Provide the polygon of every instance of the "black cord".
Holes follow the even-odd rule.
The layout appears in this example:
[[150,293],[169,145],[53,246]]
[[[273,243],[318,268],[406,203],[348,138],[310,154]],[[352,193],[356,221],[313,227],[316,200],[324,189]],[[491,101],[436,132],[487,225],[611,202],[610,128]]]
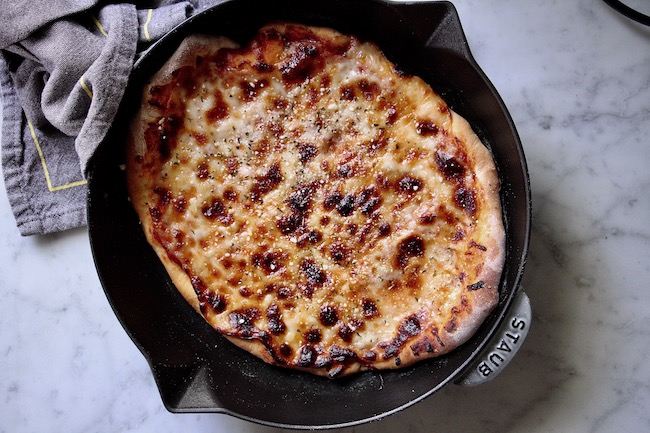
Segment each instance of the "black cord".
[[647,26],[650,26],[650,16],[644,14],[637,11],[624,4],[620,1],[616,0],[602,0],[607,4],[620,13],[631,19]]

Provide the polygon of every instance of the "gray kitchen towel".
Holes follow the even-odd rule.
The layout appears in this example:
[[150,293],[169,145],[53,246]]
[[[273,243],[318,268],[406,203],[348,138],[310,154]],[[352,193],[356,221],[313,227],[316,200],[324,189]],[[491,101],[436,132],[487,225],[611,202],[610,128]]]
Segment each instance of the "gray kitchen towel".
[[84,225],[86,221],[86,190],[85,171],[87,163],[109,128],[122,98],[137,53],[192,14],[208,5],[210,1],[155,1],[140,9],[133,3],[106,3],[96,0],[33,0],[4,2],[0,11],[0,91],[3,107],[1,144],[3,173],[8,197],[20,234],[27,235],[50,233]]

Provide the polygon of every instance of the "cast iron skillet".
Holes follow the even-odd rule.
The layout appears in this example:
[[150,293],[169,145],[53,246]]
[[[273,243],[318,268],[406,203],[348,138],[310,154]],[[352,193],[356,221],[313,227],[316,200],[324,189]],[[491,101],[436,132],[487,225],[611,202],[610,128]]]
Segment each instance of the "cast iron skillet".
[[[115,123],[90,164],[89,172],[88,220],[91,244],[97,269],[108,299],[125,329],[149,362],[165,406],[172,412],[221,412],[269,425],[293,428],[324,428],[348,426],[379,418],[413,404],[460,377],[489,342],[506,315],[518,290],[526,258],[529,233],[530,195],[525,160],[515,128],[499,96],[472,58],[454,8],[449,2],[403,3],[375,0],[228,0],[191,18],[150,48],[138,61]],[[455,110],[466,118],[493,153],[502,182],[502,197],[507,234],[507,258],[501,284],[499,305],[469,342],[446,356],[422,362],[405,369],[387,372],[367,372],[352,377],[332,380],[268,365],[231,344],[216,333],[179,295],[153,251],[147,244],[135,213],[127,199],[123,166],[125,136],[129,119],[140,104],[140,94],[143,84],[167,59],[185,36],[194,33],[221,34],[245,44],[262,25],[274,20],[287,20],[331,27],[375,42],[405,72],[419,75],[431,84]]]

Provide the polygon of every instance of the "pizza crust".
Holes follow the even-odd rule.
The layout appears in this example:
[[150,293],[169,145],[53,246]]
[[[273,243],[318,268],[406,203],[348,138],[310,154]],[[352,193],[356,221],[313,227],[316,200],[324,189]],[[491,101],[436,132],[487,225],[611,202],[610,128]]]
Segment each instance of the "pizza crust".
[[[346,346],[343,339],[331,333],[338,329],[340,337],[342,328],[352,322],[337,321],[335,325],[322,326],[323,340],[330,341],[330,346],[301,342],[293,343],[291,355],[282,356],[278,341],[261,328],[253,326],[254,332],[249,335],[227,321],[220,318],[224,313],[212,311],[200,297],[210,293],[217,293],[221,284],[218,279],[213,287],[202,289],[203,280],[199,279],[201,284],[192,281],[201,271],[194,268],[194,263],[177,254],[170,245],[171,241],[160,238],[169,235],[171,228],[166,232],[152,216],[152,208],[160,197],[151,192],[161,183],[154,175],[160,166],[166,164],[147,141],[147,129],[153,125],[164,121],[165,115],[160,107],[146,102],[156,89],[176,83],[175,72],[185,67],[194,68],[197,64],[197,57],[208,58],[215,56],[224,49],[241,54],[240,65],[245,65],[245,73],[250,80],[250,66],[254,55],[267,55],[273,47],[257,47],[257,54],[255,50],[238,49],[237,44],[225,38],[210,36],[190,36],[180,46],[176,52],[143,90],[143,103],[141,109],[133,120],[127,148],[127,181],[130,198],[139,217],[146,237],[160,258],[172,281],[187,302],[217,330],[233,343],[269,363],[306,371],[318,375],[337,377],[368,369],[390,369],[404,367],[420,360],[445,354],[467,341],[490,313],[498,301],[498,291],[505,254],[505,233],[503,225],[499,195],[499,178],[490,152],[480,141],[466,120],[451,110],[418,78],[395,75],[394,67],[386,60],[371,60],[369,64],[377,64],[379,74],[402,79],[406,88],[400,88],[405,98],[413,98],[420,101],[412,116],[400,117],[395,128],[408,129],[404,125],[426,115],[434,124],[420,124],[404,137],[423,139],[428,133],[427,128],[435,129],[436,135],[439,128],[449,132],[451,138],[444,147],[453,142],[461,144],[472,173],[459,183],[458,178],[454,178],[457,194],[467,181],[471,183],[479,209],[478,216],[463,217],[463,210],[470,215],[475,203],[468,209],[455,210],[457,217],[468,221],[466,228],[471,229],[472,242],[465,253],[480,257],[474,268],[460,271],[461,282],[465,273],[473,276],[473,280],[461,283],[469,288],[463,291],[462,302],[443,308],[434,299],[431,304],[405,311],[398,311],[399,297],[387,304],[381,299],[375,299],[380,308],[391,315],[385,319],[387,326],[382,330],[376,327],[381,344],[371,344],[351,354],[344,350],[355,348],[354,344]],[[267,26],[264,31],[277,32],[280,36],[297,28],[314,40],[335,41],[339,44],[348,38],[331,29],[307,27],[281,23]],[[297,338],[303,333],[307,323],[316,323],[312,318],[284,309],[281,320],[296,320],[287,324],[286,339]],[[396,220],[390,224],[394,229],[390,236],[402,236],[402,244],[410,238],[406,235],[413,227],[413,223]],[[354,52],[361,62],[367,61],[365,56],[375,55],[374,48],[368,48],[352,38],[350,53]],[[406,267],[402,272],[409,271],[413,277],[417,271],[424,275],[428,275],[427,267],[414,271],[410,263],[418,258],[408,247],[404,261]],[[411,188],[409,176],[393,181],[393,188],[401,187],[403,183]],[[318,247],[320,252],[327,251],[331,252],[335,243],[326,240]],[[314,351],[308,365],[302,362],[306,345]],[[318,281],[316,291],[324,284],[326,288],[344,283],[324,279],[325,283]],[[313,278],[308,272],[315,272],[316,278],[321,275],[308,264],[298,270],[299,275],[307,267],[307,279]],[[398,192],[398,196],[415,195],[420,184],[414,181],[412,191]],[[263,314],[259,313],[256,317],[244,317],[239,320],[256,323]],[[260,179],[260,173],[270,169],[265,166],[259,168],[258,174],[252,173],[250,177]],[[427,237],[426,227],[416,227],[415,233]],[[359,302],[360,294],[352,292],[350,302]],[[235,215],[234,224],[246,228],[248,223],[244,221],[240,224]],[[335,298],[331,296],[317,302],[333,303]],[[385,260],[401,263],[400,255]],[[362,95],[368,89],[361,85],[356,91]],[[383,240],[374,235],[373,242],[382,245]],[[472,218],[479,220],[480,226],[474,228]],[[242,305],[255,305],[244,297]],[[276,206],[286,206],[286,201],[280,200]],[[371,351],[377,356],[373,360],[367,356]],[[280,168],[284,169],[287,162],[281,159]],[[392,199],[387,196],[382,198],[385,204]],[[365,281],[372,282],[372,275],[367,275]],[[271,198],[276,192],[272,189],[268,194]],[[454,249],[439,247],[442,252]],[[370,320],[374,320],[375,315],[366,315]],[[301,192],[292,187],[293,194]],[[366,246],[362,244],[359,249],[363,251]],[[286,120],[288,126],[292,125],[291,120]],[[308,310],[313,312],[313,307],[306,306]],[[379,231],[377,222],[373,228]],[[337,352],[332,356],[334,345]],[[346,96],[341,86],[342,97]],[[473,284],[477,289],[469,290]],[[269,317],[267,299],[266,310]],[[329,362],[319,362],[327,358]],[[401,206],[397,200],[396,208]],[[234,223],[228,219],[229,226]],[[350,325],[354,331],[356,325]],[[228,295],[231,300],[235,295]],[[356,333],[363,332],[363,327]],[[384,337],[393,334],[391,338]]]

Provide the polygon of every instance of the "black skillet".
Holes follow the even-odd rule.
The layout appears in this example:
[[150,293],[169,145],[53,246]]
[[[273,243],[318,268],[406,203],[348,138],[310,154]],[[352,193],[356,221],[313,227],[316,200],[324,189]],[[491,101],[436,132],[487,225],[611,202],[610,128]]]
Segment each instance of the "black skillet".
[[[89,172],[88,220],[91,245],[99,275],[108,299],[125,329],[149,362],[165,406],[171,412],[221,412],[268,425],[292,428],[324,428],[348,426],[380,418],[415,403],[449,383],[460,380],[488,345],[493,344],[500,326],[512,320],[508,315],[518,291],[527,253],[530,217],[530,196],[525,159],[513,122],[497,93],[472,58],[454,7],[448,2],[395,3],[377,0],[228,0],[191,18],[151,47],[137,62],[118,116],[109,134],[90,163]],[[265,23],[276,20],[286,20],[331,27],[375,42],[405,72],[419,75],[432,85],[455,110],[466,118],[493,153],[502,182],[501,195],[507,234],[507,259],[501,283],[499,305],[469,342],[446,356],[422,362],[405,369],[387,372],[368,372],[347,378],[331,380],[268,365],[231,344],[215,333],[175,290],[164,269],[143,236],[138,220],[127,199],[123,166],[124,139],[129,119],[140,104],[140,92],[144,83],[167,59],[185,36],[195,33],[220,34],[244,43]]]

